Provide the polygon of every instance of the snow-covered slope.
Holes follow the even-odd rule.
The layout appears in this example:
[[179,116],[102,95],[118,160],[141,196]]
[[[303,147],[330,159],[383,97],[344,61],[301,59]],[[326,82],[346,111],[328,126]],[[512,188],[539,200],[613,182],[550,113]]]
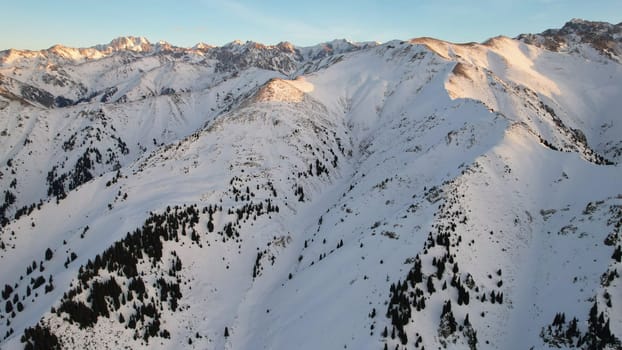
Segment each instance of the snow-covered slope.
[[[622,208],[622,121],[622,70],[616,49],[606,51],[561,29],[555,37],[577,44],[573,50],[553,50],[542,42],[552,31],[516,39],[498,37],[481,44],[454,44],[430,38],[361,44],[338,40],[309,48],[236,42],[218,48],[200,44],[189,50],[130,36],[88,49],[54,48],[37,52],[0,52],[0,149],[2,194],[0,244],[0,322],[1,348],[82,348],[349,349],[479,348],[483,349],[568,348],[619,348],[622,329],[620,280]],[[566,27],[579,26],[582,39],[590,32],[602,34],[603,24],[573,20]],[[619,49],[620,37],[612,34],[612,41]]]

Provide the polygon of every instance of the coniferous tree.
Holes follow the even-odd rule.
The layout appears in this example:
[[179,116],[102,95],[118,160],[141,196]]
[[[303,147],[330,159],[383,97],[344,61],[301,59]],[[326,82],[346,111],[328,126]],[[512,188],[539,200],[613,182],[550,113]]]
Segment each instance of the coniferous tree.
[[402,328],[401,328],[398,333],[398,336],[402,345],[406,345],[408,343],[408,339],[406,334],[403,330]]
[[457,325],[453,313],[451,309],[451,303],[448,299],[443,306],[439,328],[439,335],[445,338],[452,334],[456,331]]
[[427,289],[429,294],[433,294],[435,291],[435,289],[434,284],[432,279],[432,275],[429,275],[427,281]]
[[7,300],[13,291],[13,289],[10,285],[6,284],[5,285],[4,289],[2,292],[2,296],[4,300]]
[[53,253],[51,249],[49,248],[47,248],[45,252],[45,260],[48,261],[52,259],[53,255]]
[[417,254],[414,265],[413,279],[414,283],[418,283],[422,282],[422,278],[423,276],[421,271],[422,265],[419,255]]

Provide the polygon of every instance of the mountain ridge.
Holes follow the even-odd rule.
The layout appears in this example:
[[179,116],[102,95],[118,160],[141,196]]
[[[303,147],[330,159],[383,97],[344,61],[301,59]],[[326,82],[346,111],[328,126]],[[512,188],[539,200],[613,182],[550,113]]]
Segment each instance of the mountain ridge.
[[[358,43],[343,39],[336,39],[307,47],[297,46],[289,42],[282,42],[272,45],[266,45],[258,42],[235,40],[220,46],[216,46],[204,43],[198,43],[191,47],[182,47],[173,45],[165,41],[160,41],[153,43],[146,38],[129,35],[114,38],[108,44],[99,44],[89,47],[80,48],[68,47],[61,44],[56,44],[47,49],[33,50],[8,49],[0,51],[0,55],[7,57],[24,56],[33,57],[39,55],[53,54],[59,57],[76,61],[101,58],[120,52],[131,52],[139,54],[151,55],[161,53],[182,53],[201,52],[205,53],[215,49],[229,49],[235,52],[246,51],[250,49],[278,49],[284,52],[291,52],[298,51],[302,54],[317,51],[325,51],[329,52],[336,51],[340,53],[349,51],[359,46],[370,46],[379,43],[373,42],[366,42]],[[314,58],[319,57],[317,52]]]
[[[116,37],[106,44],[98,44],[88,47],[68,47],[61,44],[56,44],[47,49],[35,50],[25,50],[10,48],[0,51],[0,53],[12,53],[31,54],[45,52],[50,52],[62,55],[72,57],[76,54],[67,54],[67,51],[85,53],[94,50],[106,54],[121,51],[128,51],[152,54],[164,51],[176,51],[207,50],[216,48],[256,46],[267,47],[280,47],[287,48],[292,51],[296,49],[303,51],[307,51],[319,48],[330,49],[344,45],[350,47],[376,45],[382,44],[378,42],[355,42],[345,39],[337,39],[309,46],[299,46],[286,41],[272,45],[268,45],[252,41],[235,40],[220,46],[211,45],[201,42],[191,47],[184,47],[173,45],[165,41],[160,40],[154,43],[142,36],[127,35]],[[603,45],[597,42],[605,37],[619,41],[622,26],[622,22],[617,24],[612,24],[605,22],[591,21],[575,18],[567,22],[559,29],[548,29],[538,34],[520,34],[514,39],[529,40],[531,44],[543,45],[543,43],[536,43],[535,37],[540,36],[549,39],[554,36],[575,35],[580,37],[581,33],[591,33],[596,37],[584,38],[585,42],[594,45]],[[448,43],[456,45],[461,44],[465,45],[474,43]],[[424,37],[410,39],[410,40],[425,39]],[[549,48],[552,49],[552,43],[548,43]]]

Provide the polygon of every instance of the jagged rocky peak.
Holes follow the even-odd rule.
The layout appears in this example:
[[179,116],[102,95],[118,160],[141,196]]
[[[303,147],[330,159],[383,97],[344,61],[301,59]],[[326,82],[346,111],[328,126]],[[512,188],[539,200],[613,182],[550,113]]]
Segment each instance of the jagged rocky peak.
[[128,51],[144,53],[152,53],[156,51],[164,51],[173,47],[170,44],[162,41],[152,45],[145,37],[126,36],[115,38],[109,43],[86,48],[69,47],[61,44],[57,44],[47,49],[38,51],[22,50],[18,50],[10,49],[2,52],[1,56],[4,61],[13,61],[16,59],[24,58],[28,59],[37,58],[45,59],[56,58],[73,61],[80,61],[86,59],[98,59],[117,52]]
[[173,51],[177,48],[175,46],[166,41],[162,40],[161,40],[154,44],[156,52],[157,51]]
[[152,44],[144,37],[125,36],[113,39],[109,44],[102,47],[103,51],[109,50],[112,51],[122,51],[124,50],[140,52],[148,52],[152,50]]
[[35,57],[39,55],[38,51],[23,50],[11,49],[7,49],[9,50],[0,51],[0,64],[13,64],[17,61],[23,58],[31,58]]
[[23,59],[27,60],[40,59],[45,61],[51,58],[55,58],[63,60],[80,60],[85,58],[92,59],[97,59],[104,56],[101,51],[93,48],[74,48],[65,46],[60,44],[57,44],[47,49],[37,51],[12,49],[5,50],[0,52],[0,63],[5,64],[13,64]]
[[362,49],[379,45],[379,43],[375,42],[354,43],[346,39],[336,39],[331,41],[322,43],[313,46],[297,48],[306,59],[316,60],[314,59],[320,59],[328,56],[346,53]]
[[360,46],[344,38],[342,39],[335,39],[329,42],[322,44],[326,47],[331,49],[332,50],[350,50],[355,48]]
[[242,42],[237,40],[220,47],[215,47],[206,51],[206,56],[217,60],[217,70],[234,72],[243,70],[249,67],[254,67],[263,69],[279,71],[284,74],[292,74],[298,67],[303,58],[298,51],[291,49],[290,45],[282,43],[275,45],[266,45],[251,41]]
[[622,23],[614,24],[605,22],[589,21],[581,19],[572,19],[566,23],[560,30],[549,30],[544,33],[550,32],[556,32],[560,35],[567,35],[571,34],[584,35],[605,35],[614,37],[617,33],[619,40],[622,33]]
[[194,50],[205,51],[209,50],[215,47],[213,46],[203,42],[199,42],[201,43],[198,43],[194,46],[193,47]]
[[237,39],[233,41],[226,44],[220,48],[237,52],[243,52],[251,50],[268,50],[275,49],[275,46],[267,45],[250,40],[244,41]]
[[51,47],[45,51],[46,54],[55,56],[66,59],[75,60],[86,58],[94,59],[95,58],[100,58],[104,55],[97,50],[92,48],[77,48],[69,47],[62,45],[58,44]]
[[229,47],[234,48],[232,47],[237,47],[241,46],[245,44],[242,40],[236,39],[222,46],[222,48],[226,48]]
[[280,51],[286,53],[295,53],[295,46],[288,42],[281,42],[275,45],[268,45],[253,41],[248,41],[244,42],[240,40],[235,40],[229,43],[228,43],[221,47],[221,49],[229,50],[233,51],[237,53],[251,51]]
[[280,49],[282,51],[287,52],[294,53],[296,50],[295,46],[292,43],[285,41],[277,44],[276,47]]
[[605,56],[618,62],[622,56],[622,23],[612,24],[605,22],[600,22],[588,21],[580,19],[573,19],[567,22],[561,29],[549,29],[539,34],[521,34],[516,38],[528,44],[535,45],[552,51],[563,52],[569,52],[577,49],[577,45],[586,44],[592,47]]

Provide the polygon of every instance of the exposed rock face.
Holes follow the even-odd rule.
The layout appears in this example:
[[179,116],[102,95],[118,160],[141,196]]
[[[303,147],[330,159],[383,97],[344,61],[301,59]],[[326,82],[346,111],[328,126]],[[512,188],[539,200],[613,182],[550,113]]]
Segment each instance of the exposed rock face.
[[622,23],[616,24],[612,24],[604,22],[594,22],[577,19],[568,22],[560,29],[550,29],[545,31],[540,34],[522,34],[517,39],[533,45],[545,48],[548,50],[562,52],[569,52],[573,50],[578,50],[578,45],[583,44],[589,45],[605,56],[619,62],[622,57]]

